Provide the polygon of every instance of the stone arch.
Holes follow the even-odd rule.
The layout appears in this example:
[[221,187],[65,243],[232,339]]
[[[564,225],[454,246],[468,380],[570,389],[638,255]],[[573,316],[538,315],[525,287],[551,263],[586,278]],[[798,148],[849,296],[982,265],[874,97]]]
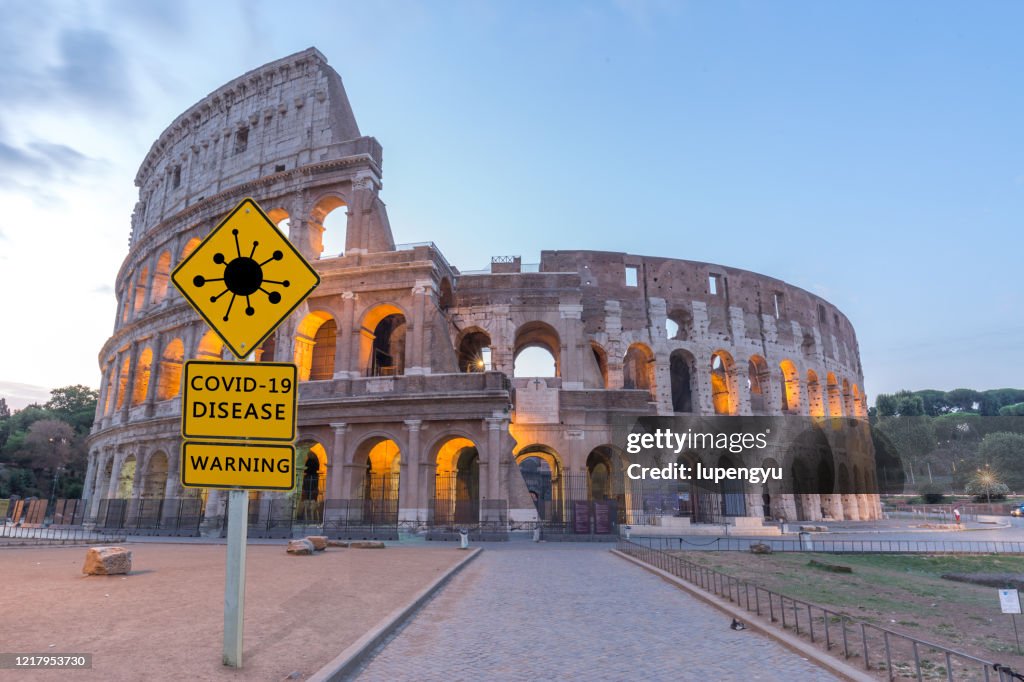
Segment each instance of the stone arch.
[[655,357],[650,348],[645,344],[637,342],[630,345],[624,357],[623,364],[623,389],[647,390],[653,398],[656,394],[655,379]]
[[448,434],[437,441],[431,450],[435,468],[433,487],[433,518],[436,525],[448,526],[460,523],[475,523],[479,518],[481,491],[479,450],[475,442],[465,436]]
[[676,349],[671,353],[669,365],[673,412],[690,413],[695,412],[694,405],[694,382],[696,363],[694,356],[688,351],[681,349]]
[[[561,376],[560,338],[558,332],[551,325],[541,321],[531,321],[522,325],[516,330],[513,350],[514,376]],[[542,363],[547,361],[546,355],[550,356],[553,363],[553,368],[551,374],[545,373],[541,374],[531,373],[530,366],[535,366],[538,361]],[[530,353],[533,357],[527,356],[520,364],[520,354],[533,348],[539,348],[547,354]]]
[[150,347],[146,347],[140,353],[136,363],[135,380],[132,392],[131,406],[135,407],[144,403],[148,394],[153,358],[153,352]]
[[138,273],[134,289],[133,310],[136,314],[140,312],[145,302],[146,290],[148,282],[148,274],[149,270],[148,266],[143,266]]
[[715,414],[724,415],[735,415],[738,411],[738,392],[735,385],[734,370],[734,362],[732,356],[727,351],[719,349],[714,352],[711,357],[711,377],[712,401]]
[[391,303],[374,305],[364,313],[360,327],[360,366],[364,368],[366,376],[392,376],[404,374],[406,356],[405,350],[408,317],[403,309]]
[[457,346],[458,350],[458,366],[460,372],[483,372],[491,369],[491,337],[487,332],[478,327],[471,327],[463,330],[459,337]]
[[366,436],[354,450],[354,463],[363,467],[363,477],[361,482],[357,482],[358,487],[356,496],[364,501],[364,516],[368,514],[387,520],[397,520],[402,452],[398,439],[376,433]]
[[178,262],[182,262],[190,256],[194,250],[198,247],[201,242],[199,238],[195,237],[188,240],[182,249],[181,255]]
[[295,341],[294,361],[298,369],[299,381],[333,379],[335,368],[335,357],[337,345],[337,323],[330,313],[317,310],[305,316],[296,328]]
[[770,375],[767,363],[763,357],[755,354],[748,359],[748,371],[747,382],[750,398],[751,411],[755,414],[764,414],[769,412]]
[[596,370],[595,372],[593,365],[588,365],[591,370],[588,377],[588,385],[601,388],[608,388],[608,360],[607,353],[603,347],[595,341],[590,341],[590,347]]
[[857,384],[852,384],[852,390],[854,411],[855,417],[862,419],[867,416],[867,412],[864,406],[865,402],[864,397]]
[[568,518],[564,487],[564,472],[561,458],[555,449],[543,444],[531,444],[520,449],[516,456],[517,467],[537,510],[538,516],[542,521],[553,522],[561,522]]
[[196,359],[202,360],[221,361],[223,354],[223,344],[215,332],[211,330],[205,333],[198,344],[196,354]]
[[810,416],[815,417],[825,417],[825,405],[823,397],[822,388],[818,380],[817,373],[813,370],[807,370],[807,380],[808,408]]
[[115,410],[121,410],[125,403],[125,399],[128,388],[128,382],[130,367],[130,357],[126,356],[123,360],[118,378],[117,400]]
[[165,494],[168,471],[168,457],[161,449],[150,455],[147,459],[145,473],[143,477],[141,496],[145,498],[163,498]]
[[666,326],[667,338],[670,340],[688,340],[692,337],[693,325],[692,313],[688,309],[679,307],[673,307],[667,312],[666,321]]
[[826,379],[828,402],[828,410],[831,417],[843,417],[843,402],[836,376],[833,372],[827,372]]
[[181,338],[174,338],[166,345],[162,354],[157,392],[157,400],[168,400],[179,395],[181,387],[181,379],[184,357],[184,347]]
[[166,297],[168,290],[170,273],[171,253],[169,250],[165,250],[158,258],[154,272],[153,279],[151,297],[151,302],[155,305],[161,303]]
[[313,252],[318,258],[344,256],[347,236],[348,203],[342,195],[332,192],[318,198],[312,208],[308,225],[310,232],[310,243]]
[[782,398],[782,412],[793,414],[799,413],[801,397],[799,373],[793,361],[787,358],[780,361],[780,367],[782,374],[783,385]]
[[115,497],[118,499],[127,499],[131,497],[137,468],[137,461],[134,454],[129,454],[122,462],[117,477],[116,492]]

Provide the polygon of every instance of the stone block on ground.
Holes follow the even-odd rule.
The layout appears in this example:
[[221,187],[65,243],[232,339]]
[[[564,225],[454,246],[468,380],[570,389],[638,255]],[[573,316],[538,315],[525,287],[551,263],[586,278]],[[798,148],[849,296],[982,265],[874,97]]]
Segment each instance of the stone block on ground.
[[305,539],[309,541],[312,544],[315,551],[322,551],[326,549],[327,545],[327,536],[307,536]]
[[349,543],[350,548],[369,549],[381,549],[385,548],[384,543],[379,541],[355,541]]
[[327,546],[330,547],[345,548],[349,547],[349,542],[340,540],[327,540]]
[[773,550],[771,546],[765,543],[755,543],[750,545],[750,552],[756,554],[772,554]]
[[295,555],[312,555],[314,552],[314,544],[307,539],[296,539],[288,541],[287,553]]
[[132,566],[132,552],[122,547],[111,546],[103,547],[90,547],[87,552],[82,572],[87,575],[117,575],[130,573]]

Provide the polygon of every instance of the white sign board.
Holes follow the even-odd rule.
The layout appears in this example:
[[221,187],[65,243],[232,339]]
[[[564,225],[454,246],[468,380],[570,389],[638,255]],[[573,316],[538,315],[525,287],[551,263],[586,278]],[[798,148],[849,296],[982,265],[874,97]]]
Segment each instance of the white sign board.
[[1001,610],[1002,614],[1021,614],[1021,606],[1017,589],[999,589],[999,595]]

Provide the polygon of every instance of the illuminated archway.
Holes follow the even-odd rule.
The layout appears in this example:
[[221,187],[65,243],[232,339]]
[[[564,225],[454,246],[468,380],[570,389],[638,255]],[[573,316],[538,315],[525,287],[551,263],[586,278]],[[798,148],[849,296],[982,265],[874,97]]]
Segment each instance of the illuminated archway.
[[382,304],[372,308],[364,315],[360,328],[360,366],[365,368],[365,376],[394,376],[404,374],[407,319],[403,310],[392,304]]
[[464,437],[453,437],[444,442],[437,450],[433,505],[434,525],[445,526],[462,523],[475,523],[479,520],[480,497],[479,452],[474,442]]
[[148,277],[148,267],[143,267],[139,272],[136,281],[134,293],[133,309],[136,314],[141,310],[144,304]]
[[134,407],[144,403],[148,393],[152,365],[153,353],[151,348],[147,347],[139,354],[136,366],[135,379],[135,383],[133,389],[131,405]]
[[827,386],[828,404],[829,416],[834,417],[843,417],[843,404],[842,397],[836,377],[833,372],[828,372],[826,378]]
[[181,339],[175,338],[167,344],[162,355],[157,396],[157,400],[166,400],[176,397],[180,391],[181,377],[184,355],[184,347]]
[[542,522],[563,523],[568,517],[563,486],[564,482],[561,460],[555,450],[546,445],[534,444],[522,448],[516,456],[518,468]]
[[356,449],[354,463],[363,467],[363,478],[357,493],[362,502],[362,513],[364,522],[385,524],[389,525],[397,523],[401,464],[401,452],[397,441],[381,436],[374,436],[363,441]]
[[793,361],[785,358],[780,364],[783,380],[782,403],[782,411],[791,414],[799,413],[800,409],[800,388],[799,373]]
[[130,368],[130,357],[125,357],[123,361],[118,379],[117,399],[115,409],[120,411],[125,403],[125,398],[128,388],[128,380]]
[[163,498],[165,494],[166,485],[168,473],[168,461],[167,456],[163,451],[158,451],[150,455],[147,463],[146,472],[143,478],[143,484],[141,496],[144,498]]
[[822,390],[817,374],[812,370],[808,370],[807,375],[807,386],[809,414],[813,417],[825,417],[825,407]]
[[294,360],[297,367],[300,381],[311,380],[326,380],[333,379],[335,367],[335,355],[337,344],[337,325],[333,317],[327,312],[315,311],[308,314],[296,328]]
[[748,361],[748,375],[747,379],[750,398],[751,411],[755,414],[763,414],[768,412],[768,396],[770,392],[770,382],[768,366],[764,358],[759,355],[752,355]]
[[128,455],[123,462],[118,473],[116,492],[116,498],[121,499],[127,499],[131,497],[137,465],[136,457],[133,455]]
[[205,333],[201,339],[197,348],[196,357],[200,360],[207,360],[218,361],[222,359],[223,351],[223,344],[217,335],[212,330]]
[[737,413],[737,394],[733,377],[733,360],[730,354],[723,350],[718,350],[711,356],[711,376],[712,400],[715,414],[724,415],[732,415]]
[[655,359],[652,351],[643,343],[634,343],[628,348],[623,361],[623,388],[628,389],[647,390],[653,397],[655,394]]
[[463,331],[458,344],[458,367],[461,372],[482,372],[491,370],[491,338],[486,332],[478,328],[473,328]]

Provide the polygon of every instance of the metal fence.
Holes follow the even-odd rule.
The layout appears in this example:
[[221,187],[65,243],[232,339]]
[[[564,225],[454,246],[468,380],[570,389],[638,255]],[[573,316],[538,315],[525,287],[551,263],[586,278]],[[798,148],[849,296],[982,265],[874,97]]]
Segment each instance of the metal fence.
[[107,544],[125,541],[126,537],[124,533],[109,533],[97,530],[88,530],[80,528],[52,528],[36,527],[26,528],[2,523],[0,527],[0,545],[40,545],[63,544]]
[[841,655],[847,660],[857,660],[866,670],[886,673],[889,680],[908,679],[945,679],[951,682],[963,679],[975,679],[1009,681],[1021,678],[1009,668],[977,657],[865,622],[831,609],[759,586],[655,548],[620,539],[618,550],[738,605],[749,613],[754,614],[808,639],[832,654]]
[[841,540],[821,539],[810,536],[799,539],[759,538],[731,538],[727,537],[707,538],[644,537],[630,538],[633,543],[662,551],[698,550],[717,551],[736,551],[749,552],[752,544],[766,544],[775,552],[810,552],[844,554],[870,553],[878,554],[1024,554],[1024,542],[998,541],[895,540]]
[[199,497],[161,499],[157,498],[104,499],[99,501],[98,510],[94,521],[96,528],[111,530],[123,530],[135,535],[198,536],[200,525],[203,519],[203,504]]

